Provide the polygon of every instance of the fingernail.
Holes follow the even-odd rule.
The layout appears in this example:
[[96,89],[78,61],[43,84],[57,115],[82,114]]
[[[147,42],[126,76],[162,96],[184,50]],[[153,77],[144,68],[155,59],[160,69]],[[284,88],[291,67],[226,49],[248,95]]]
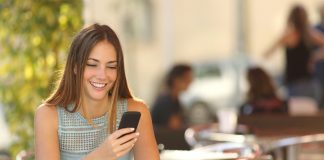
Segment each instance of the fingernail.
[[136,132],[135,135],[138,136],[139,136],[139,132]]
[[133,140],[137,141],[137,138],[136,138]]
[[134,131],[134,128],[130,128],[130,131]]

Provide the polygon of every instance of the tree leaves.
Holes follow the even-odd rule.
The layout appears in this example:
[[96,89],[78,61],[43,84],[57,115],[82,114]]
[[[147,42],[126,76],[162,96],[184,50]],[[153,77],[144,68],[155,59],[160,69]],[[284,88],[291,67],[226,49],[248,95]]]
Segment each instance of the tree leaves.
[[83,23],[81,18],[82,4],[82,0],[53,0],[49,1],[45,0],[0,0],[0,82],[0,103],[4,104],[6,116],[11,131],[14,135],[14,141],[11,150],[14,156],[21,150],[26,149],[33,149],[34,140],[33,139],[33,118],[36,107],[50,94],[57,71],[63,65],[65,56],[74,33],[81,28]]

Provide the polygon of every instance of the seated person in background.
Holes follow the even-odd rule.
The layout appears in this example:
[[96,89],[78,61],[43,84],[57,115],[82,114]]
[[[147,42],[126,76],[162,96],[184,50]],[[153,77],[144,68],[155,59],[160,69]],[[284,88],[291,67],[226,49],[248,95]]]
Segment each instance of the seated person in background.
[[166,90],[159,95],[153,104],[151,113],[152,115],[153,124],[172,129],[180,129],[184,127],[184,120],[183,109],[180,103],[179,98],[180,94],[188,88],[192,81],[193,75],[191,66],[184,64],[178,64],[173,67],[168,74],[166,80]]
[[276,95],[276,89],[273,82],[271,78],[262,68],[258,67],[254,67],[249,69],[247,75],[247,79],[249,84],[249,88],[247,98],[247,102],[242,106],[240,110],[241,114],[246,115],[252,114],[255,113],[286,113],[287,111],[286,103]]

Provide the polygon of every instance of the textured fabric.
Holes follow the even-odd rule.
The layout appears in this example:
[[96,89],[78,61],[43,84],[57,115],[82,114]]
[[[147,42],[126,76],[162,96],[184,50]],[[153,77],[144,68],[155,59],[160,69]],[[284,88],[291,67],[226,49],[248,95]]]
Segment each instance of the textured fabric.
[[[87,154],[92,151],[100,145],[105,139],[108,135],[108,130],[107,132],[109,122],[108,121],[108,117],[107,113],[100,117],[92,119],[93,122],[96,127],[89,125],[86,120],[79,112],[71,113],[67,111],[62,107],[57,107],[58,116],[59,121],[58,132],[59,139],[60,153],[61,160],[77,160],[81,159]],[[127,101],[128,100],[124,99],[117,102],[117,113],[116,126],[118,127],[122,115],[127,109]],[[67,109],[72,109],[73,107],[71,104]]]

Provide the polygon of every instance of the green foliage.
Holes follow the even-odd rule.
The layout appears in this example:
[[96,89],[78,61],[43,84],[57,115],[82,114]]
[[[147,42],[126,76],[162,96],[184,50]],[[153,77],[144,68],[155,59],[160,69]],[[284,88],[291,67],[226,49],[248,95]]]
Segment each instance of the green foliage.
[[82,0],[0,0],[0,96],[0,103],[4,104],[5,108],[5,113],[11,131],[14,135],[14,141],[11,147],[12,155],[16,155],[18,151],[25,149],[32,149],[34,146],[33,131],[33,121],[35,109],[50,93],[53,87],[56,72],[63,64],[72,36],[81,28],[83,23],[81,18],[82,4]]

